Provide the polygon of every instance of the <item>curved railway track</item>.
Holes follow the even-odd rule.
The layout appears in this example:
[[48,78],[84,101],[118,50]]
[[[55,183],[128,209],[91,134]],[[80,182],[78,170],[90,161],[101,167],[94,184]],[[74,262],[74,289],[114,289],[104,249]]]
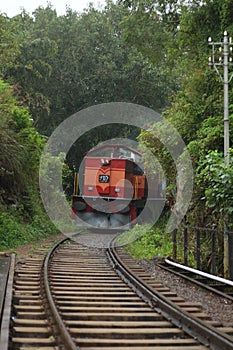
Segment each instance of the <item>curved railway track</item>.
[[134,350],[205,350],[209,349],[220,350],[226,350],[233,349],[233,329],[226,329],[208,320],[204,321],[199,305],[186,303],[160,284],[156,282],[140,267],[121,249],[116,249],[112,245],[108,250],[91,248],[67,239],[53,248],[45,259],[45,250],[41,249],[36,256],[28,259],[16,269],[15,276],[10,349],[31,350],[73,349],[106,350],[114,349],[123,350],[129,349]]

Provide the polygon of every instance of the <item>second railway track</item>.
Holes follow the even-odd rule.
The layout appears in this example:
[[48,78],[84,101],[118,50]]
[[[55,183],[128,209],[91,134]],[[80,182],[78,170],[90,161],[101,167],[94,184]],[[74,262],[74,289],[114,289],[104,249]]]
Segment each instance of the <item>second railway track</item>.
[[177,275],[208,290],[232,301],[233,301],[233,281],[229,280],[195,269],[175,262],[169,259],[165,259],[163,263],[158,264],[161,268],[172,273]]
[[[99,349],[108,350],[113,349],[124,350],[128,349],[135,350],[153,349],[158,350],[204,350],[211,349],[226,350],[233,349],[232,329],[225,330],[218,327],[214,328],[210,321],[206,324],[195,316],[201,316],[199,305],[185,303],[167,289],[155,282],[151,283],[150,277],[141,269],[120,249],[118,253],[126,260],[122,267],[116,251],[112,248],[106,254],[106,249],[91,248],[72,241],[67,241],[53,249],[43,265],[43,252],[35,258],[22,265],[16,272],[12,328],[11,349],[30,350],[42,349],[51,350],[56,348],[63,349],[84,349],[95,350]],[[144,278],[145,289],[139,286],[138,278]],[[127,272],[127,265],[133,272],[130,278]],[[164,308],[167,299],[169,306]],[[43,279],[41,272],[44,265]]]

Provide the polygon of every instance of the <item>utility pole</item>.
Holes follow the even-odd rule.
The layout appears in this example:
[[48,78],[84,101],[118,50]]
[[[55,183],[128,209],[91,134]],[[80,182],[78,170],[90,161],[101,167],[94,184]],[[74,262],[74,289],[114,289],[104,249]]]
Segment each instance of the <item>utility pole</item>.
[[[228,34],[225,30],[223,42],[213,42],[210,36],[208,41],[212,48],[212,54],[209,58],[209,65],[214,67],[214,68],[224,85],[224,160],[225,164],[229,164],[230,159],[229,156],[229,113],[228,90],[228,86],[233,76],[233,73],[229,78],[229,66],[233,66],[232,59],[232,47],[233,45],[231,36],[228,40]],[[230,261],[232,258],[231,253],[229,257],[229,253],[231,248],[230,240],[227,233],[226,223],[224,223],[224,276],[228,277],[230,272],[231,278],[233,278],[233,269],[232,265]],[[223,69],[223,76],[219,69],[222,65]],[[215,55],[219,58],[216,60]],[[229,270],[229,264],[231,268],[229,272]]]

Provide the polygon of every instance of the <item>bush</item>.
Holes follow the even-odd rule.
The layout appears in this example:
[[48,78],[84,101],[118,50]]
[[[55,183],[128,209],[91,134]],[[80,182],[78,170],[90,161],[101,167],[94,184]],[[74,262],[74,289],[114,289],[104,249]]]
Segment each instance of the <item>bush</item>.
[[137,225],[131,230],[130,235],[135,235],[135,237],[139,237],[138,239],[128,245],[127,248],[128,252],[136,259],[144,259],[142,258],[150,259],[154,257],[163,257],[167,256],[172,255],[172,243],[171,234],[165,233],[165,229],[158,224],[152,228],[146,225]]
[[32,223],[27,223],[23,222],[18,212],[12,210],[12,212],[8,211],[9,212],[3,211],[0,215],[0,250],[6,250],[10,249],[15,248],[21,245],[30,243],[49,236],[51,234],[57,233],[57,230],[46,216],[46,214],[43,216],[35,216],[32,221]]
[[36,130],[33,126],[32,118],[27,108],[21,106],[14,97],[13,88],[8,84],[4,82],[0,79],[0,182],[0,249],[5,250],[29,243],[48,236],[48,235],[57,231],[45,213],[40,197],[38,182],[39,166],[40,155],[45,143],[45,139]]

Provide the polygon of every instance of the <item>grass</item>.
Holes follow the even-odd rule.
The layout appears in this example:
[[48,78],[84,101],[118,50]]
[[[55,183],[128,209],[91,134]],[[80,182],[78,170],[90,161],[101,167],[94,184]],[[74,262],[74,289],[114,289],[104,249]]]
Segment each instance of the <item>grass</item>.
[[52,234],[57,233],[57,230],[45,214],[35,215],[32,219],[30,223],[23,221],[19,214],[15,211],[8,210],[0,213],[0,250],[5,251],[9,249],[13,249],[21,245],[31,243],[47,237]]
[[137,225],[129,232],[125,233],[119,238],[118,243],[120,245],[127,245],[127,250],[134,258],[139,259],[151,259],[155,257],[163,257],[172,256],[172,238],[171,233],[166,233],[164,223],[160,221],[153,227],[146,225]]

